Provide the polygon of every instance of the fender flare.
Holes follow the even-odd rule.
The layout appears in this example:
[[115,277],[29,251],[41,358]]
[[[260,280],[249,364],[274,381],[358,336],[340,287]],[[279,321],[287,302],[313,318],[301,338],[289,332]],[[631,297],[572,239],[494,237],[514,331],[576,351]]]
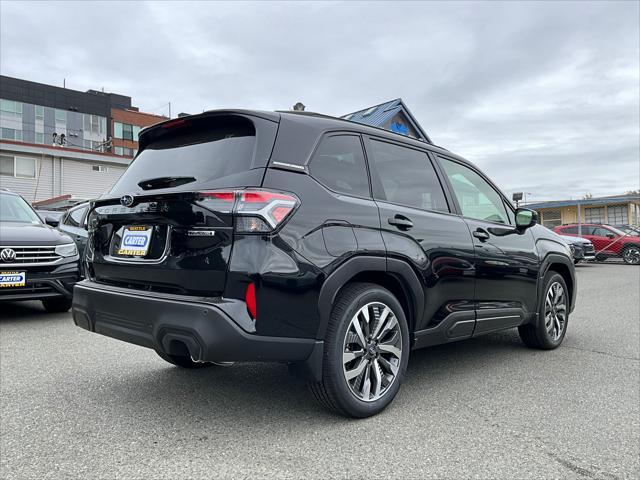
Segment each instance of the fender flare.
[[358,274],[364,272],[374,272],[387,273],[395,276],[402,286],[411,303],[410,307],[417,325],[420,321],[424,313],[425,295],[424,290],[415,272],[409,264],[405,261],[377,256],[358,256],[348,260],[328,276],[321,288],[318,299],[319,325],[316,338],[320,339],[324,338],[334,302],[339,291],[348,281]]
[[568,268],[571,279],[571,283],[572,295],[571,293],[569,312],[574,311],[577,288],[575,273],[575,266],[570,258],[564,255],[558,253],[550,252],[544,258],[541,263],[539,273],[537,289],[537,298],[540,299],[544,292],[542,292],[543,284],[542,280],[547,273],[552,264],[561,264]]

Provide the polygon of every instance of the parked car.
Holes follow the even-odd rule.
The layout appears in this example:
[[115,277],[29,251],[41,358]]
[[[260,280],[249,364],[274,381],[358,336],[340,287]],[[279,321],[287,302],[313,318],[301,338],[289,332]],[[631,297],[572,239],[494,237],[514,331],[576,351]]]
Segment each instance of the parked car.
[[636,265],[640,264],[640,237],[627,234],[609,225],[597,224],[570,224],[555,227],[554,231],[561,235],[577,235],[592,242],[595,249],[596,257],[597,261],[603,261],[612,257],[619,257],[623,259],[625,263]]
[[57,228],[73,239],[76,244],[81,257],[82,258],[86,246],[87,238],[87,232],[85,223],[86,215],[88,211],[89,203],[87,202],[83,202],[66,211],[60,220]]
[[141,131],[139,154],[107,195],[92,203],[88,218],[87,278],[74,288],[73,319],[79,327],[153,349],[167,362],[190,369],[228,361],[271,361],[288,363],[292,373],[306,378],[315,397],[324,406],[345,416],[364,417],[378,413],[394,399],[405,374],[410,350],[469,338],[516,326],[526,346],[549,350],[561,345],[576,298],[575,270],[568,246],[555,234],[538,224],[535,211],[514,208],[501,191],[475,166],[447,150],[405,136],[335,118],[306,113],[232,110],[209,112],[164,122]]
[[570,246],[575,265],[584,261],[592,261],[596,259],[595,250],[592,242],[584,238],[565,235],[560,235],[561,238]]
[[69,310],[71,306],[72,288],[79,278],[77,248],[71,239],[66,235],[45,224],[28,203],[20,195],[4,190],[0,190],[0,301],[33,300],[41,300],[45,309],[50,312],[61,312]]

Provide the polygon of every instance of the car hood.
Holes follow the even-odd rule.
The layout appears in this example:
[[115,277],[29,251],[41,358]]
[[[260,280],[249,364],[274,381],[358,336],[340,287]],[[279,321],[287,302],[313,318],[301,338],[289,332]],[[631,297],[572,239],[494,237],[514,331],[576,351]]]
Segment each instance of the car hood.
[[0,246],[55,245],[69,243],[73,242],[71,238],[65,234],[45,224],[23,223],[5,222],[0,225]]
[[584,238],[571,236],[565,235],[560,235],[563,240],[574,243],[579,243],[586,244],[593,243],[589,240]]

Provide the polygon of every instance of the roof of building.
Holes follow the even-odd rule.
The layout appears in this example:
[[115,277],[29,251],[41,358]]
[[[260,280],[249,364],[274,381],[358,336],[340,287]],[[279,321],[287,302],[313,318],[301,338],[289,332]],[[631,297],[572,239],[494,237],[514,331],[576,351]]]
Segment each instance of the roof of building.
[[347,114],[340,118],[362,124],[381,127],[399,112],[403,112],[413,128],[419,135],[421,140],[432,143],[426,132],[422,128],[410,111],[401,98],[397,98],[359,111]]
[[584,199],[562,200],[526,204],[526,207],[534,209],[559,208],[571,206],[575,206],[579,204],[584,205],[603,205],[625,203],[633,201],[640,201],[640,194],[628,194],[626,195],[621,195],[601,197],[596,197]]

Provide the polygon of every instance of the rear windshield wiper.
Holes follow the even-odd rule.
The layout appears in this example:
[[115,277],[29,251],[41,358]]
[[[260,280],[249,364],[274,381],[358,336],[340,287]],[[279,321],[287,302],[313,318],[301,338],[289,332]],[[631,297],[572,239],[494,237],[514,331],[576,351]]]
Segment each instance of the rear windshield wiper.
[[143,180],[137,184],[144,190],[148,190],[160,188],[169,188],[179,186],[196,181],[196,178],[189,176],[167,176],[163,177],[160,177]]

